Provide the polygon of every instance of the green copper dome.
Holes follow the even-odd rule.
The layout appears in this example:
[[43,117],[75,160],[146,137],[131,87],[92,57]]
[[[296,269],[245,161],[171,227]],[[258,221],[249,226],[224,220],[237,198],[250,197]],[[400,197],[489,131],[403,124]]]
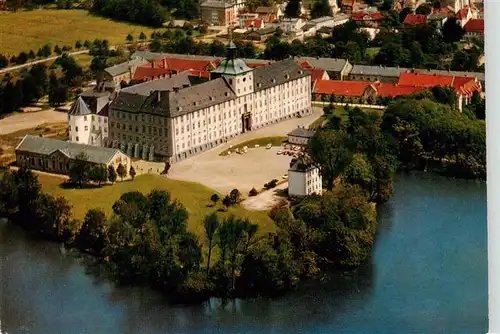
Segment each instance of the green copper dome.
[[236,57],[236,46],[231,40],[227,48],[227,53],[228,55],[226,59],[222,61],[216,69],[211,72],[213,73],[223,74],[230,75],[237,75],[252,71],[242,59]]

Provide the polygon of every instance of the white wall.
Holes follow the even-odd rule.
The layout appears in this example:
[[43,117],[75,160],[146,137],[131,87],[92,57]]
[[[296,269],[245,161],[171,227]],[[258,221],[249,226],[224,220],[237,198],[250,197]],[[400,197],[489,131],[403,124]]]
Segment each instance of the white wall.
[[288,192],[289,196],[303,196],[307,195],[306,190],[306,173],[302,172],[294,171],[289,171],[288,174]]
[[[98,146],[104,146],[109,134],[108,122],[108,118],[104,116],[100,116],[92,114],[94,115],[76,116],[69,115],[69,141],[71,142],[84,144]],[[91,132],[99,130],[101,128],[102,137],[94,134]]]
[[172,120],[173,155],[179,154],[202,145],[237,135],[243,133],[241,116],[246,112],[251,112],[251,126],[253,130],[289,117],[299,112],[311,109],[311,85],[309,76],[261,91],[253,92],[253,73],[245,75],[247,79],[243,82],[242,77],[233,79],[233,87],[240,90],[240,96],[233,100],[177,117]]

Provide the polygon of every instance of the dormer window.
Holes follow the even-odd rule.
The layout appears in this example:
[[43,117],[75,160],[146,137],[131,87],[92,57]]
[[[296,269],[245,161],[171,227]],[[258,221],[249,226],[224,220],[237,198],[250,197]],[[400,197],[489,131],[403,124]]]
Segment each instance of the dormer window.
[[197,104],[196,100],[194,103],[193,101],[193,105],[196,106]]
[[272,81],[272,83],[276,83],[276,79],[273,78]]
[[233,80],[231,79],[229,79],[229,84],[232,85],[233,84]]
[[290,77],[289,74],[286,74],[285,77],[287,79],[291,78]]
[[209,98],[210,101],[213,101],[213,97],[211,95]]
[[182,108],[180,107],[177,108],[178,111],[182,111]]
[[225,96],[227,97],[229,95],[228,92],[225,92]]

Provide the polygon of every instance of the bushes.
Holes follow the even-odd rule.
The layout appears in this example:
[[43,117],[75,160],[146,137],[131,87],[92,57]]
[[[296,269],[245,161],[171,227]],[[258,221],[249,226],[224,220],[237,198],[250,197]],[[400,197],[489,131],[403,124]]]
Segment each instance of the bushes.
[[275,188],[277,186],[278,180],[276,179],[274,179],[269,182],[264,184],[264,188],[267,190],[272,189],[270,188]]

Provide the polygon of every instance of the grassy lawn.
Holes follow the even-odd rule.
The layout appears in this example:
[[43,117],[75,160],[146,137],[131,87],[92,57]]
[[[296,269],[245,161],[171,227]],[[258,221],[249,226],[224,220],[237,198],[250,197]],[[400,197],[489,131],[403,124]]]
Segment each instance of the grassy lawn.
[[378,53],[380,49],[379,47],[371,47],[366,49],[366,53],[367,57],[371,58],[371,59],[375,57]]
[[287,139],[287,137],[281,136],[275,136],[273,137],[267,137],[257,138],[247,141],[241,143],[223,151],[219,154],[221,156],[226,155],[228,151],[233,151],[237,148],[241,150],[245,146],[249,147],[247,148],[252,148],[256,145],[263,146],[265,146],[270,143],[274,146],[281,146],[283,142]]
[[125,43],[125,37],[130,32],[137,40],[141,31],[149,36],[154,29],[141,26],[118,22],[90,15],[87,11],[81,10],[35,10],[22,12],[0,12],[0,54],[16,54],[22,51],[36,50],[47,43],[52,43],[52,46],[59,45],[59,46],[68,45],[73,47],[77,40],[107,39],[112,45]]
[[[210,197],[215,191],[196,183],[187,182],[167,179],[158,175],[149,174],[137,176],[134,181],[117,182],[115,185],[107,185],[100,188],[76,189],[65,189],[59,186],[64,180],[60,177],[44,174],[38,174],[43,191],[56,196],[64,196],[73,206],[73,215],[77,218],[82,219],[88,209],[95,208],[102,208],[109,215],[112,211],[112,206],[119,198],[123,193],[131,191],[139,191],[145,193],[149,193],[152,189],[166,190],[170,192],[173,198],[178,200],[187,208],[189,215],[188,229],[200,237],[204,236],[203,220],[204,216],[214,211],[217,208],[206,206],[210,203]],[[218,213],[223,217],[232,214],[241,217],[246,217],[250,219],[252,223],[258,224],[260,233],[274,231],[275,227],[271,219],[268,217],[266,212],[260,211],[249,211],[239,206],[230,208],[227,212]],[[220,203],[216,207],[218,208],[222,207]]]

